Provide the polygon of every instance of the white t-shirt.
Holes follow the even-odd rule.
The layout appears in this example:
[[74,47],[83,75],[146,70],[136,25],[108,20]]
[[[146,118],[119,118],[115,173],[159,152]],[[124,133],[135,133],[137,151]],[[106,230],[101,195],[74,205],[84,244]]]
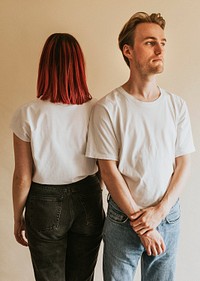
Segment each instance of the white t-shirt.
[[141,207],[147,207],[159,201],[164,194],[169,184],[172,175],[174,171],[175,158],[179,156],[193,152],[194,148],[190,123],[188,112],[186,104],[181,98],[162,89],[160,97],[156,100],[152,102],[143,102],[136,99],[125,91],[121,86],[100,100],[95,106],[91,116],[86,153],[87,156],[92,158],[118,161],[119,165],[118,168],[125,180],[136,203]]
[[48,101],[43,101],[38,99],[38,100],[28,103],[19,108],[14,115],[11,122],[11,127],[15,135],[24,141],[31,143],[32,154],[35,168],[34,170],[33,181],[37,183],[46,184],[66,184],[78,181],[96,172],[97,171],[96,160],[85,157],[85,152],[88,129],[89,117],[93,106],[95,102],[94,100],[89,101],[81,105],[77,105],[55,104]]

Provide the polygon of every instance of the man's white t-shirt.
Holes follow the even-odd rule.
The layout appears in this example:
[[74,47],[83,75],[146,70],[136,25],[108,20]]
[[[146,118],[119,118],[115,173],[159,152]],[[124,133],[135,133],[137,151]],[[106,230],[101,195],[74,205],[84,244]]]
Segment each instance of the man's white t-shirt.
[[94,100],[89,101],[81,105],[71,105],[52,103],[48,101],[43,101],[38,99],[38,100],[25,104],[16,111],[11,122],[11,127],[15,135],[25,142],[30,142],[34,164],[34,170],[33,181],[37,183],[46,184],[67,184],[78,181],[90,175],[94,174],[97,170],[96,160],[85,157],[86,142],[88,130],[89,117],[93,106],[95,102]]
[[98,159],[111,160],[118,161],[118,169],[123,176],[136,203],[142,207],[146,207],[156,203],[162,198],[169,184],[172,175],[174,171],[175,159],[177,157],[193,152],[194,148],[189,116],[186,104],[181,98],[160,88],[161,93],[159,98],[152,102],[143,102],[136,99],[125,91],[122,87],[119,87],[96,103],[91,116],[87,146],[86,151],[86,156]]

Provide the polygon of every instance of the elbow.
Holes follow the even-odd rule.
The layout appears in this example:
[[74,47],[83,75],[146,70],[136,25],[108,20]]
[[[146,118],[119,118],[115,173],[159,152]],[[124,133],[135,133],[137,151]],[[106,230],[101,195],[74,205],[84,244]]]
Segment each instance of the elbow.
[[183,155],[185,156],[181,156],[177,158],[176,159],[176,168],[177,172],[183,176],[184,175],[186,176],[184,177],[189,177],[189,176],[191,172],[191,156],[189,155]]
[[191,162],[191,157],[192,156],[188,155],[184,157],[183,165],[188,173],[192,172],[191,171],[191,165],[192,167]]
[[16,186],[20,189],[29,188],[31,184],[32,179],[30,175],[22,175],[15,172],[14,171],[13,180],[13,185]]

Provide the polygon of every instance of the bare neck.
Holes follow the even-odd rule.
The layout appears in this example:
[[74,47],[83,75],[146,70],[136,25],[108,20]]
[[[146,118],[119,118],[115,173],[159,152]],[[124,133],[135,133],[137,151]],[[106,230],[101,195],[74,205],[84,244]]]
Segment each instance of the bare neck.
[[156,100],[160,95],[160,91],[157,85],[155,76],[151,77],[141,77],[133,76],[135,77],[130,76],[129,80],[123,85],[122,86],[126,92],[133,96],[137,99],[143,101],[150,102]]

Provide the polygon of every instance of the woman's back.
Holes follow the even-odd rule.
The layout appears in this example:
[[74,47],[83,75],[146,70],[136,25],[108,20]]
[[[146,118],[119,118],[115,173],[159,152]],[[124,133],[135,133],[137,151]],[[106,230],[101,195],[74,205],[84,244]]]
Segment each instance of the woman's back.
[[38,183],[49,184],[65,184],[75,182],[84,178],[88,175],[93,174],[97,171],[95,160],[84,157],[86,143],[88,124],[90,113],[95,101],[91,100],[80,105],[70,105],[59,103],[53,103],[46,101],[36,100],[23,106],[16,112],[11,125],[14,133],[21,139],[31,143],[31,147],[34,164],[34,170],[33,181]]

